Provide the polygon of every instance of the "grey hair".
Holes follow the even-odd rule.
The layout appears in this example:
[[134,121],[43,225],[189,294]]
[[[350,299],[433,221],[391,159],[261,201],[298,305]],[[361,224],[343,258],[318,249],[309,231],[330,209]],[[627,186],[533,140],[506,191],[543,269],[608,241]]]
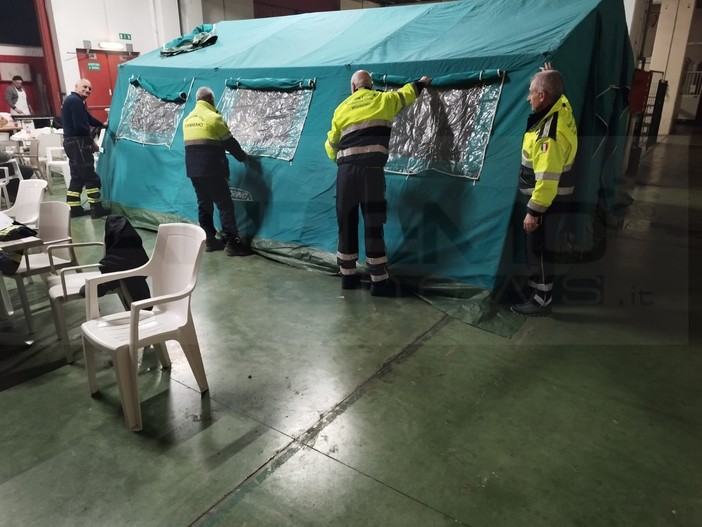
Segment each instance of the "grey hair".
[[371,76],[369,72],[365,70],[357,70],[353,75],[351,81],[352,85],[358,88],[372,88],[372,80]]
[[214,101],[214,94],[211,88],[207,87],[208,86],[203,86],[198,89],[196,93],[196,100],[203,100]]
[[559,71],[555,70],[546,70],[538,73],[532,78],[533,88],[537,91],[544,92],[552,103],[558,100],[563,94],[564,86],[563,79]]

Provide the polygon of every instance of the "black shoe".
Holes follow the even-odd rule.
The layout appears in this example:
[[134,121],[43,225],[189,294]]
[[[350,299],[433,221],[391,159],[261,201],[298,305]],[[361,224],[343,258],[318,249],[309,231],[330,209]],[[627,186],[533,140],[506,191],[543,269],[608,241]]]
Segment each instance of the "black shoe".
[[385,280],[371,283],[370,293],[372,296],[383,297],[397,297],[402,296],[398,292],[396,287],[394,283],[387,279]]
[[512,312],[526,316],[535,317],[540,317],[547,316],[551,314],[551,306],[541,306],[537,304],[533,303],[525,303],[521,304],[516,304],[511,306],[510,308]]
[[225,242],[215,237],[207,237],[205,244],[205,252],[211,252],[223,250],[225,247]]
[[84,216],[90,214],[90,211],[86,210],[81,207],[77,206],[70,208],[70,217],[73,218]]
[[534,292],[526,302],[519,304],[514,304],[509,308],[512,312],[526,316],[537,317],[547,316],[551,314],[551,297],[550,293],[538,293]]
[[101,203],[95,203],[91,205],[90,214],[92,219],[98,219],[105,216],[109,214],[109,211],[104,208]]
[[355,274],[353,275],[345,275],[347,276],[342,275],[342,289],[349,290],[353,289],[357,289],[361,287],[361,279],[359,275]]
[[236,237],[227,241],[225,247],[226,254],[229,256],[246,256],[254,254],[249,246],[243,244],[239,237]]

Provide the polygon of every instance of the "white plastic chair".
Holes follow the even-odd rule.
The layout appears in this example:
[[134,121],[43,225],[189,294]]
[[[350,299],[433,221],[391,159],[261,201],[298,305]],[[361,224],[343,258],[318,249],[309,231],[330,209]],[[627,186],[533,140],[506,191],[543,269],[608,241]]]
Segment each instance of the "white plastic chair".
[[53,254],[50,261],[48,251],[52,244],[71,242],[70,219],[70,208],[66,202],[43,202],[40,206],[39,220],[37,225],[38,237],[43,241],[43,245],[38,248],[38,252],[26,251],[23,259],[15,273],[12,277],[15,281],[24,312],[26,322],[30,333],[34,332],[33,320],[23,280],[31,276],[48,273],[64,267],[76,265],[75,253],[72,248],[66,248]]
[[[79,299],[83,300],[80,290],[86,283],[87,279],[97,277],[103,274],[98,270],[86,271],[90,269],[99,269],[100,263],[95,263],[66,267],[57,269],[53,257],[54,252],[64,250],[98,246],[103,247],[103,242],[81,242],[83,243],[60,244],[53,244],[47,249],[53,274],[47,275],[46,282],[55,326],[58,338],[62,343],[68,364],[74,362],[74,356],[70,344],[70,340],[62,306],[67,302]],[[118,294],[125,309],[129,309],[128,295],[121,282],[114,290],[110,291]]]
[[100,130],[97,137],[96,142],[98,148],[98,152],[102,153],[102,143],[103,143],[106,132],[106,128],[102,127]]
[[[201,392],[209,390],[190,307],[190,298],[196,284],[199,267],[204,249],[205,233],[199,226],[175,223],[159,225],[154,251],[150,260],[144,265],[133,270],[110,273],[86,280],[86,309],[87,321],[81,325],[86,370],[91,394],[98,392],[95,368],[94,349],[100,349],[110,352],[115,371],[124,414],[127,425],[132,431],[142,430],[142,423],[137,374],[139,348],[154,345],[164,368],[170,368],[170,361],[165,344],[166,340],[175,340],[180,343]],[[152,279],[152,298],[131,303],[130,311],[101,317],[98,308],[97,288],[98,284],[134,276],[146,276]]]
[[[8,183],[13,179],[22,179],[21,172],[17,163],[14,159],[9,162],[11,165],[10,167],[4,166],[0,168],[0,205],[4,199],[4,208],[9,208],[11,204],[7,187]],[[10,173],[10,169],[12,169],[12,173]]]
[[[73,300],[85,300],[81,292],[86,280],[101,275],[100,262],[65,267],[46,277],[46,282],[57,335],[62,342],[66,360],[70,365],[74,359],[63,310],[64,304]],[[106,243],[114,244],[114,240],[111,242],[107,239],[109,220],[105,224],[105,242],[87,242],[64,244],[55,244],[48,248],[49,260],[53,265],[53,252],[71,248],[77,252],[97,247],[102,248],[101,255],[105,256]],[[129,291],[129,287],[121,280],[104,293],[116,293],[119,297],[125,310],[128,310],[132,301]]]
[[49,194],[52,194],[51,183],[51,174],[46,165],[47,161],[47,149],[62,147],[63,139],[63,134],[55,133],[48,133],[44,134],[40,134],[37,139],[31,141],[29,151],[27,157],[31,166],[35,169],[35,173],[42,179],[47,181]]
[[103,143],[106,132],[106,128],[101,128],[99,132],[98,136],[95,140],[96,150],[93,154],[94,158],[94,166],[96,170],[99,159],[100,155],[104,152]]
[[17,221],[17,222],[30,226],[36,225],[40,215],[40,205],[42,201],[43,193],[47,186],[47,182],[39,179],[20,180],[16,199],[14,205],[3,212]]
[[55,168],[60,171],[64,180],[66,188],[68,188],[70,184],[71,173],[70,172],[69,162],[66,155],[63,147],[50,147],[46,149],[46,168],[48,177],[52,177],[52,168]]

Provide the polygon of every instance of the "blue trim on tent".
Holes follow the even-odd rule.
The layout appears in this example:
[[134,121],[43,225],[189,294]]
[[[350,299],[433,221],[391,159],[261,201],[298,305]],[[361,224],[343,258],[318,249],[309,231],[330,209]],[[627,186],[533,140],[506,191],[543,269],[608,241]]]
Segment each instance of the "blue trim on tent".
[[179,81],[168,83],[163,83],[159,84],[147,80],[141,76],[130,77],[129,83],[134,86],[139,87],[163,101],[168,102],[185,103],[192,83],[192,79],[187,79],[183,81]]
[[316,83],[316,79],[310,79],[270,78],[258,78],[254,79],[240,78],[229,78],[224,82],[228,88],[279,91],[291,91],[307,89],[315,89]]
[[[457,73],[433,77],[431,84],[432,87],[457,87],[474,84],[481,82],[490,82],[504,78],[507,72],[497,69],[492,70],[485,70]],[[377,85],[394,86],[401,86],[419,79],[395,75],[371,73],[373,83]]]

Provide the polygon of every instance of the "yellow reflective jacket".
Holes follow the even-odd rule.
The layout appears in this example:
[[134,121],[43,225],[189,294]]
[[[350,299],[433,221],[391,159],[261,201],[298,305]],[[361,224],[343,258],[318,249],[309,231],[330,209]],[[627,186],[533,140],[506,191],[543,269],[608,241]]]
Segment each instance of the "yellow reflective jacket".
[[183,121],[183,136],[185,147],[186,172],[188,177],[229,177],[229,166],[225,151],[229,151],[237,160],[242,162],[246,160],[246,155],[236,140],[231,134],[229,129],[222,117],[215,107],[203,100],[198,100],[194,109]]
[[527,129],[523,139],[520,178],[520,192],[531,197],[527,206],[531,214],[538,215],[544,213],[558,195],[568,195],[573,193],[575,185],[575,174],[572,169],[577,150],[577,129],[570,104],[566,96],[561,96],[550,109],[530,115],[528,120]]
[[339,105],[335,110],[325,147],[328,157],[339,164],[352,163],[367,166],[384,166],[388,158],[392,120],[400,111],[414,102],[425,85],[419,81],[405,85],[397,91],[381,92],[363,88],[356,91]]

